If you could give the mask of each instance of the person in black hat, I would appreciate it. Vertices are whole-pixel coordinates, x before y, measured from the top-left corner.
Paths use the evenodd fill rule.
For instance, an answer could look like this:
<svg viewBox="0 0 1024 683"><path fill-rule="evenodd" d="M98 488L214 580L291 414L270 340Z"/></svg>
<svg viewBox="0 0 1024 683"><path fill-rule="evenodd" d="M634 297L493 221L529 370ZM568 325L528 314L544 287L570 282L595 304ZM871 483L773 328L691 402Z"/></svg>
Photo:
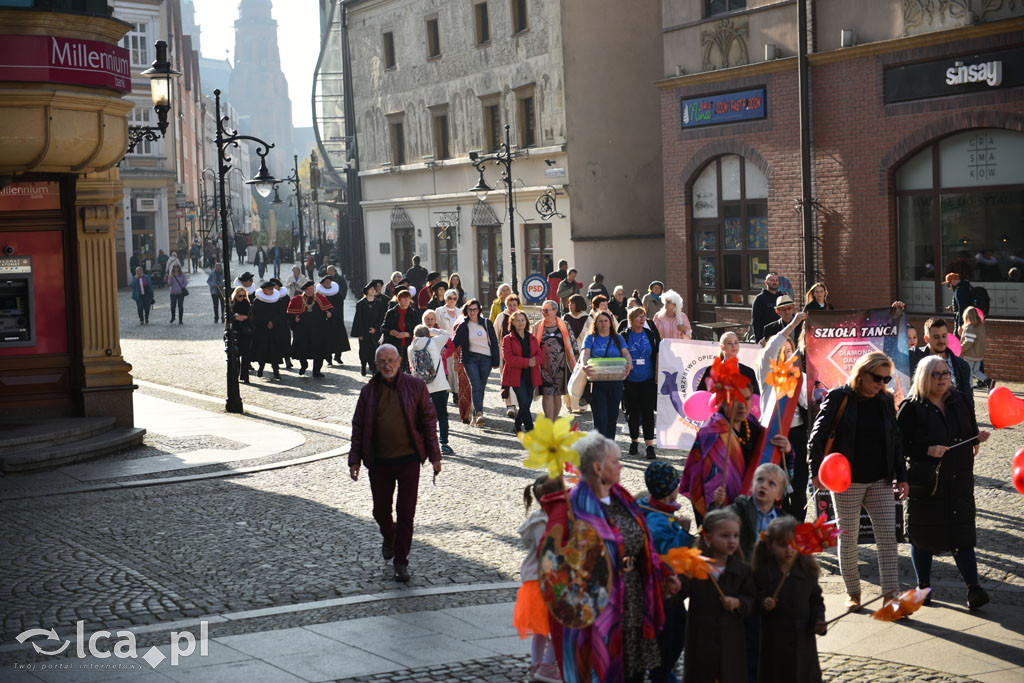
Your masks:
<svg viewBox="0 0 1024 683"><path fill-rule="evenodd" d="M273 284L275 289L280 294L279 299L276 305L280 310L282 324L274 326L274 338L277 349L277 352L284 361L287 369L293 368L290 355L291 339L291 332L287 323L287 310L291 299L287 289L280 279L275 277L268 280Z"/></svg>
<svg viewBox="0 0 1024 683"><path fill-rule="evenodd" d="M440 280L433 284L431 288L432 297L427 302L420 310L433 310L445 306L445 302L444 297L448 287L447 282Z"/></svg>
<svg viewBox="0 0 1024 683"><path fill-rule="evenodd" d="M314 291L314 282L308 281L302 285L302 293L291 300L287 312L293 333L291 356L300 361L299 376L303 375L308 367L307 360L313 359L313 377L324 377L321 372L323 361L329 356L329 339L328 326L333 307L325 296Z"/></svg>
<svg viewBox="0 0 1024 683"><path fill-rule="evenodd" d="M357 302L351 330L352 336L359 339L359 356L362 376L367 376L367 367L374 368L375 356L387 307L383 299L379 297L380 288L384 284L379 280L373 280L364 286L363 291L364 296Z"/></svg>
<svg viewBox="0 0 1024 683"><path fill-rule="evenodd" d="M232 286L232 289L239 287L243 287L246 291L250 299L252 298L257 288L254 282L254 277L251 272L245 271L236 278Z"/></svg>
<svg viewBox="0 0 1024 683"><path fill-rule="evenodd" d="M417 295L417 308L422 311L427 310L429 304L434 296L434 287L441 279L440 272L432 271L427 274L425 286L420 288Z"/></svg>
<svg viewBox="0 0 1024 683"><path fill-rule="evenodd" d="M322 294L332 305L332 314L328 327L329 342L328 347L329 353L326 360L328 365L332 365L332 360L342 365L341 354L351 349L342 317L344 295L339 284L333 280L333 276L328 272L334 267L330 267L325 273L316 289L317 293Z"/></svg>
<svg viewBox="0 0 1024 683"><path fill-rule="evenodd" d="M279 368L281 356L276 330L280 327L286 328L286 317L279 304L282 295L271 281L264 281L256 291L252 303L253 340L251 348L251 357L258 365L257 376L262 378L265 365L269 363L272 368L274 378L280 379Z"/></svg>

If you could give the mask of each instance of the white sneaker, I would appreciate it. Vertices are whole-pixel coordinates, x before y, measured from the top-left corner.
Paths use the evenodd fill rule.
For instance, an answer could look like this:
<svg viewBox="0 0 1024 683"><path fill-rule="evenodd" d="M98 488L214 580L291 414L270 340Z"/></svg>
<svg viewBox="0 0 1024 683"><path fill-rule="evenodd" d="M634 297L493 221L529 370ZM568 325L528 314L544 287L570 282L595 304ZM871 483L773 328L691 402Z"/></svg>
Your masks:
<svg viewBox="0 0 1024 683"><path fill-rule="evenodd" d="M479 413L474 419L474 424L479 427L484 426L485 421L483 413Z"/></svg>
<svg viewBox="0 0 1024 683"><path fill-rule="evenodd" d="M506 416L510 418L514 418L516 415L516 409L512 406L508 406L506 410Z"/></svg>
<svg viewBox="0 0 1024 683"><path fill-rule="evenodd" d="M532 680L541 683L562 683L563 680L557 665L553 664L541 663L533 673Z"/></svg>

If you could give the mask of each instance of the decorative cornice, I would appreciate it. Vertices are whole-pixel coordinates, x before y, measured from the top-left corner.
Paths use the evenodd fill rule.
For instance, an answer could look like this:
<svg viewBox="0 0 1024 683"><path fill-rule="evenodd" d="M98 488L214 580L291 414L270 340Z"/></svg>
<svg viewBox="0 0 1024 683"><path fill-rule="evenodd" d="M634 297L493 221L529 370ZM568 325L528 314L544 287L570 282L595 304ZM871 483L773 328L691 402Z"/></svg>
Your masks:
<svg viewBox="0 0 1024 683"><path fill-rule="evenodd" d="M797 69L797 57L786 57L779 59L723 69L674 77L654 82L655 86L662 90L669 90L697 85L733 80Z"/></svg>
<svg viewBox="0 0 1024 683"><path fill-rule="evenodd" d="M812 54L807 57L812 65L817 65L834 63L867 57L961 41L988 37L1011 32L1024 30L1024 18L1018 17L1004 20L931 32L905 37L867 43L846 48L841 48L827 52Z"/></svg>
<svg viewBox="0 0 1024 683"><path fill-rule="evenodd" d="M48 35L71 38L90 39L116 44L133 26L129 23L118 19L59 12L12 9L1 9L0 20L6 33L21 35Z"/></svg>

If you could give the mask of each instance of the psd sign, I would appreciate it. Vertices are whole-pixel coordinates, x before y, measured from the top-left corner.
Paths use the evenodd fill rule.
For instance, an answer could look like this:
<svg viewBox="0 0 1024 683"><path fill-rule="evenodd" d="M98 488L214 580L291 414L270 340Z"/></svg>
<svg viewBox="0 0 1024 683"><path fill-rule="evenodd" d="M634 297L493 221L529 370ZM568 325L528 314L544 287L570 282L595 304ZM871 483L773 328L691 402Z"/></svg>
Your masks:
<svg viewBox="0 0 1024 683"><path fill-rule="evenodd" d="M537 304L541 302L546 298L548 291L548 285L546 277L541 274L534 273L528 276L524 281L522 287L522 294L529 304Z"/></svg>

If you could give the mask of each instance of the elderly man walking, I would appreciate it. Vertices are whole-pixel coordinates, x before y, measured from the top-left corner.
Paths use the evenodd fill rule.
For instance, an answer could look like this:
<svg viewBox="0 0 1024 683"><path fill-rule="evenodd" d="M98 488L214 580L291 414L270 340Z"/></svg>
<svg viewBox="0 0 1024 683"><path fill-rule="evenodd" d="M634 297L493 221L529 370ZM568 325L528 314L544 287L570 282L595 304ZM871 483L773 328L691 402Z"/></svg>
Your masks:
<svg viewBox="0 0 1024 683"><path fill-rule="evenodd" d="M438 442L436 412L425 382L417 377L400 371L400 357L397 348L389 343L377 348L375 360L378 371L361 391L354 414L349 464L351 480L358 481L361 464L367 466L373 501L373 516L379 526L383 539L381 551L385 560L393 559L395 582L409 582L408 559L411 544L421 465L427 460L431 462L435 476L441 471L441 455ZM397 523L392 516L392 506L396 485L398 490L396 507Z"/></svg>

